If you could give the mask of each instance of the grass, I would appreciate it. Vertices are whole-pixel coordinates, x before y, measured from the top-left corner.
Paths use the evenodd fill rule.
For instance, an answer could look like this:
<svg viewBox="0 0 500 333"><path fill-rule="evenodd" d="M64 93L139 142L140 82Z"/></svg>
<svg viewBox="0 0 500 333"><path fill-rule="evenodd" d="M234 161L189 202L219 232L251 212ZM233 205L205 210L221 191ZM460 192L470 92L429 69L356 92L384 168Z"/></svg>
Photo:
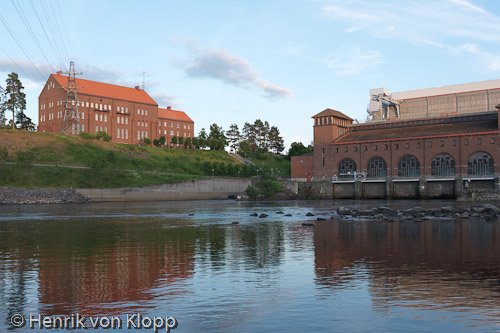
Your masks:
<svg viewBox="0 0 500 333"><path fill-rule="evenodd" d="M290 161L284 156L275 154L267 153L257 153L247 153L246 158L253 162L258 167L264 170L268 173L280 176L290 176L291 165Z"/></svg>
<svg viewBox="0 0 500 333"><path fill-rule="evenodd" d="M0 186L37 188L82 187L94 188L140 186L173 182L212 176L250 177L257 174L257 168L268 170L273 169L286 170L285 164L277 157L255 156L259 158L255 166L248 166L236 160L224 151L215 151L174 149L118 144L49 133L38 133L22 131L0 130L0 161L15 163L15 165L4 164L0 165ZM35 166L32 164L47 164L57 166L82 166L90 169L75 169L60 167L49 167ZM161 172L170 174L152 174L145 171ZM289 174L289 161L288 168L285 174Z"/></svg>

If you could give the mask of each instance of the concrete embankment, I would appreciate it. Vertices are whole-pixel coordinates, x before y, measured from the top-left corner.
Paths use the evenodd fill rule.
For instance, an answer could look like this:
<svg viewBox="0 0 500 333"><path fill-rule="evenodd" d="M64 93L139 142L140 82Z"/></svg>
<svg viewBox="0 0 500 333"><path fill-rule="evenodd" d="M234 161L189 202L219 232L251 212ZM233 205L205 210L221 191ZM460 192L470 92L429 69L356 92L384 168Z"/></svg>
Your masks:
<svg viewBox="0 0 500 333"><path fill-rule="evenodd" d="M68 203L82 203L89 202L89 199L84 196L73 189L24 189L0 188L0 204L45 204Z"/></svg>
<svg viewBox="0 0 500 333"><path fill-rule="evenodd" d="M197 200L226 199L230 196L242 194L252 182L251 179L214 177L213 178L158 185L140 187L101 189L77 189L78 193L96 202L125 201L163 201L186 200Z"/></svg>

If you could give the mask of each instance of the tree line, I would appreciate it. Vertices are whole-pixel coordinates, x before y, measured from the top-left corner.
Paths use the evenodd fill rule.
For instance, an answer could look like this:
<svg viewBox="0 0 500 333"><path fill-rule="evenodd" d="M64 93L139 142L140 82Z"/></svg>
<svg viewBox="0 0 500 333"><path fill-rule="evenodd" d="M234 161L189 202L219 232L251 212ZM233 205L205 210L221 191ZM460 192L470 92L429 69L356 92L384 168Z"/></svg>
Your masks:
<svg viewBox="0 0 500 333"><path fill-rule="evenodd" d="M32 122L31 118L27 116L25 112L26 108L26 94L23 92L24 88L19 78L17 73L12 72L7 76L5 89L0 85L0 126L4 129L22 129L32 131L36 130L35 124ZM11 113L13 118L7 121L7 119Z"/></svg>

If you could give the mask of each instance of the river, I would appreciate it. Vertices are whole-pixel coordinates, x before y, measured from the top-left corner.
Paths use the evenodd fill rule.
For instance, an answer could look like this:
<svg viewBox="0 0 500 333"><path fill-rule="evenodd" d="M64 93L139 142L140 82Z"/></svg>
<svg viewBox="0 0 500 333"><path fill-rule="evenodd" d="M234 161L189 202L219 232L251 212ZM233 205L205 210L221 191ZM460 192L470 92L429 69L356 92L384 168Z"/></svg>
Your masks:
<svg viewBox="0 0 500 333"><path fill-rule="evenodd" d="M0 331L12 330L11 315L20 314L26 319L24 330L31 324L36 332L41 329L36 314L53 318L78 314L88 318L117 317L123 320L122 331L137 331L132 325L127 327L126 314L152 318L176 317L177 327L170 332L285 332L488 331L500 331L500 220L469 219L465 220L444 219L440 220L387 222L334 220L316 221L317 217L329 218L338 206L360 207L387 206L400 209L418 206L430 208L471 204L464 203L431 201L305 201L242 202L224 200L138 203L109 203L19 206L0 206ZM266 218L253 217L251 213L268 214ZM45 332L62 330L45 326ZM304 221L313 222L315 226L302 226ZM305 216L309 211L316 216Z"/></svg>

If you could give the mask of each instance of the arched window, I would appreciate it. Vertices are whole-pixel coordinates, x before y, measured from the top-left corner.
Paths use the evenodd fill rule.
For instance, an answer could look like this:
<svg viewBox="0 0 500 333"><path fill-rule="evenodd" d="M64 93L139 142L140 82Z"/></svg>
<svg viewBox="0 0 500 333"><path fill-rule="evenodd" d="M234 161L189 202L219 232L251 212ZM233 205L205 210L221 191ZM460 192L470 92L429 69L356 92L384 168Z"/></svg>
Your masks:
<svg viewBox="0 0 500 333"><path fill-rule="evenodd" d="M338 174L339 178L352 178L354 175L355 170L356 172L356 166L355 162L351 159L350 158L346 158L341 161L338 168Z"/></svg>
<svg viewBox="0 0 500 333"><path fill-rule="evenodd" d="M454 158L447 154L440 154L436 156L432 159L431 166L431 175L440 176L450 176L455 175L455 163Z"/></svg>
<svg viewBox="0 0 500 333"><path fill-rule="evenodd" d="M368 162L367 171L367 177L369 178L373 178L386 177L387 175L387 168L385 160L380 157L374 157Z"/></svg>
<svg viewBox="0 0 500 333"><path fill-rule="evenodd" d="M476 152L470 156L468 163L468 175L492 175L494 172L494 162L492 156L485 152Z"/></svg>
<svg viewBox="0 0 500 333"><path fill-rule="evenodd" d="M419 176L420 174L419 160L414 156L412 155L406 155L402 157L398 164L398 176L405 177L410 177Z"/></svg>

